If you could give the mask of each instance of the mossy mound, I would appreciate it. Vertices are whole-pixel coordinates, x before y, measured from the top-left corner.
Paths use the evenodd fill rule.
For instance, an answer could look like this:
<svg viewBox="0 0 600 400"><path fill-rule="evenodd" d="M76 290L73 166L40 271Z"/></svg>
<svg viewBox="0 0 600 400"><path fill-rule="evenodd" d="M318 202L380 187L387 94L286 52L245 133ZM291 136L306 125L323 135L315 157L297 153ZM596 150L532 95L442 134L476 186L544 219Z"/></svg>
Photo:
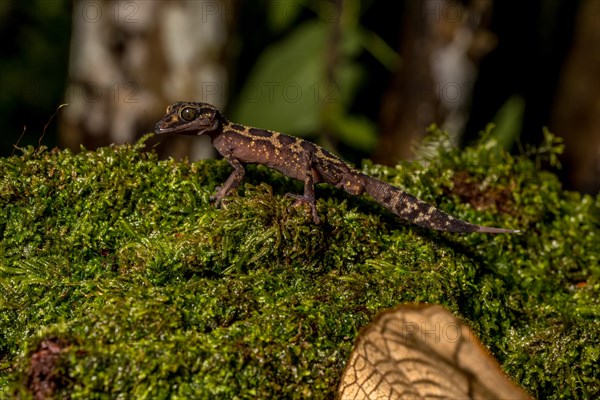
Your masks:
<svg viewBox="0 0 600 400"><path fill-rule="evenodd" d="M507 373L538 398L592 398L600 396L597 367L600 350L599 308L600 290L600 199L563 191L555 175L538 170L536 160L554 157L555 140L548 134L547 149L516 158L505 153L486 135L478 146L462 151L447 147L440 133L433 135L434 153L422 163L406 163L391 169L366 163L362 170L409 191L456 216L478 224L524 229L522 235L449 234L426 230L399 220L367 198L354 198L328 186L318 188L318 211L324 223L314 226L307 210L293 207L284 192L300 192L302 186L264 167L250 167L239 195L228 198L219 210L209 204L209 196L226 178L231 168L223 161L178 162L171 160L159 161L153 152L143 152L144 143L78 152L27 148L21 155L0 159L0 395L27 397L53 395L57 398L88 399L102 398L171 399L208 398L332 398L357 333L378 311L406 302L441 303L465 320L499 359Z"/></svg>

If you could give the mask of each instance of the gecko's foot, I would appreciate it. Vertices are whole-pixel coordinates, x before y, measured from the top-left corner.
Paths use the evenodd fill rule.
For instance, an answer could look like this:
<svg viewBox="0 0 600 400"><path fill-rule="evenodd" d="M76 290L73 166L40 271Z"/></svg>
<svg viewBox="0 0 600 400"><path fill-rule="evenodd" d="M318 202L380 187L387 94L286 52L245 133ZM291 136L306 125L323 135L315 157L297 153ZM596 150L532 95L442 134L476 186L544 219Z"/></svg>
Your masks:
<svg viewBox="0 0 600 400"><path fill-rule="evenodd" d="M218 191L217 193L209 197L209 201L216 207L219 207L224 196L220 195Z"/></svg>
<svg viewBox="0 0 600 400"><path fill-rule="evenodd" d="M291 207L297 207L303 205L308 205L311 210L313 221L316 224L320 224L321 220L317 212L315 203L314 199L309 198L305 196L291 193L286 193L284 197L290 197L296 200L292 203Z"/></svg>

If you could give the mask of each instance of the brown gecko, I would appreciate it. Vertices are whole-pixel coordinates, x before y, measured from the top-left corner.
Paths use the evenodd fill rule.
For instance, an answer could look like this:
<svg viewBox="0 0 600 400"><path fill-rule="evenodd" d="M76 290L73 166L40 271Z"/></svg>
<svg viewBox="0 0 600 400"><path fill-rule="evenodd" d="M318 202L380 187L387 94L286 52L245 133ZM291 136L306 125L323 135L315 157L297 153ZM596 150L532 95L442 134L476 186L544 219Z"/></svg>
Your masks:
<svg viewBox="0 0 600 400"><path fill-rule="evenodd" d="M350 166L328 151L308 141L273 131L255 128L229 122L216 107L207 103L191 102L176 102L168 107L165 115L155 126L155 133L173 133L193 135L208 135L217 151L223 156L234 169L230 176L211 198L215 205L219 205L222 199L238 187L245 174L244 163L262 164L279 171L287 176L304 182L304 195L290 194L285 195L296 199L293 206L305 204L310 206L314 223L320 223L315 204L315 184L324 182L343 189L353 195L369 194L373 199L396 215L420 226L442 231L454 232L517 233L517 230L480 226L455 218L398 188L364 174Z"/></svg>

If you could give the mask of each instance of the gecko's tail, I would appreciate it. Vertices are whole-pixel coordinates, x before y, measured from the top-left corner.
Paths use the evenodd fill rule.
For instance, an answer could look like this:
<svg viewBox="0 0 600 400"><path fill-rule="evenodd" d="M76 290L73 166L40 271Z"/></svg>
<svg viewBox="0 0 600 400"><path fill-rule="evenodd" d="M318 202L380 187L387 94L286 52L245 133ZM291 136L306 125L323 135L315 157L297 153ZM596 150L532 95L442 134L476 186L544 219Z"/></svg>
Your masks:
<svg viewBox="0 0 600 400"><path fill-rule="evenodd" d="M433 206L407 193L400 189L366 175L362 175L365 191L375 200L381 205L400 217L405 219L420 226L441 231L466 233L470 232L493 233L519 233L519 230L513 230L500 228L479 226L453 217Z"/></svg>

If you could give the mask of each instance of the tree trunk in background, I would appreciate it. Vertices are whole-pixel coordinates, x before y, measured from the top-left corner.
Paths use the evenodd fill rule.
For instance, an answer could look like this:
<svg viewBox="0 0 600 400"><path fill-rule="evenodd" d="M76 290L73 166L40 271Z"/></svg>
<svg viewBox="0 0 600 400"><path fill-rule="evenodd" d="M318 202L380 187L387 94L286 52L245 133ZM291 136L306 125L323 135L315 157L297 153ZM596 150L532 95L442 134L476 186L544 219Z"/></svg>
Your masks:
<svg viewBox="0 0 600 400"><path fill-rule="evenodd" d="M405 0L400 49L402 63L393 76L391 84L382 101L380 121L381 135L375 161L389 165L412 157L411 147L423 137L427 126L433 122L443 127L465 144L473 142L511 96L521 96L524 102L523 115L511 115L516 125L515 135L520 145L540 145L543 139L542 128L547 125L552 132L564 138L566 146L562 170L557 171L567 187L589 193L596 193L600 188L600 84L598 73L600 66L600 2L596 0L559 0L551 2L536 0L519 3L497 1Z"/></svg>
<svg viewBox="0 0 600 400"><path fill-rule="evenodd" d="M588 0L581 3L576 22L576 29L574 43L563 70L554 108L552 126L556 133L564 137L566 147L563 159L565 180L570 188L593 194L600 190L600 31L600 2L595 0Z"/></svg>
<svg viewBox="0 0 600 400"><path fill-rule="evenodd" d="M406 0L405 5L401 45L399 50L402 60L400 67L394 74L390 88L383 97L380 122L382 136L375 157L376 162L393 165L400 159L407 159L413 156L411 148L425 136L427 127L434 122L453 133L459 133L463 128L467 118L471 92L476 75L476 66L479 59L495 45L494 37L481 27L492 2L487 0L472 2L466 7L460 2L443 0L428 0L424 1Z"/></svg>
<svg viewBox="0 0 600 400"><path fill-rule="evenodd" d="M180 100L207 101L221 107L225 100L226 71L221 65L227 36L227 20L231 15L229 2L212 0L176 2L164 1L104 1L75 1L73 16L73 28L69 72L69 81L65 94L66 107L61 119L62 145L76 149L81 142L87 147L93 148L111 143L132 142L143 133L152 131L155 122L160 119L169 103ZM168 150L169 155L197 158L209 156L211 147L188 138L169 139L173 147Z"/></svg>

